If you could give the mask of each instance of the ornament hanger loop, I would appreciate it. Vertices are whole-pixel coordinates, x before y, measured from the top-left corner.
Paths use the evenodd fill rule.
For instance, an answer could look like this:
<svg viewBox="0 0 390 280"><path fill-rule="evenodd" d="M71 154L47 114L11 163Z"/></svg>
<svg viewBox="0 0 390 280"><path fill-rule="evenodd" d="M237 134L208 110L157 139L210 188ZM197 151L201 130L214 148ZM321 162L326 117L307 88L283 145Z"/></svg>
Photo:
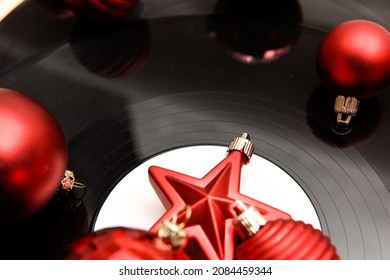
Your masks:
<svg viewBox="0 0 390 280"><path fill-rule="evenodd" d="M180 209L176 215L170 220L164 220L160 226L158 233L159 238L164 242L162 243L175 248L177 248L183 245L186 240L187 234L184 228L188 222L191 216L192 212L190 205L186 205L181 209ZM183 220L180 224L177 223L178 217L185 212L185 216Z"/></svg>
<svg viewBox="0 0 390 280"><path fill-rule="evenodd" d="M71 191L74 187L77 188L83 189L87 187L83 184L79 182L75 181L74 171L66 170L64 174L64 177L62 181L61 182L61 189L68 191Z"/></svg>
<svg viewBox="0 0 390 280"><path fill-rule="evenodd" d="M190 206L189 205L185 205L183 208L178 211L178 212L171 220L172 223L175 224L181 228L184 228L190 219L192 214L192 210ZM179 225L177 222L179 215L180 215L185 212L185 216L182 222Z"/></svg>

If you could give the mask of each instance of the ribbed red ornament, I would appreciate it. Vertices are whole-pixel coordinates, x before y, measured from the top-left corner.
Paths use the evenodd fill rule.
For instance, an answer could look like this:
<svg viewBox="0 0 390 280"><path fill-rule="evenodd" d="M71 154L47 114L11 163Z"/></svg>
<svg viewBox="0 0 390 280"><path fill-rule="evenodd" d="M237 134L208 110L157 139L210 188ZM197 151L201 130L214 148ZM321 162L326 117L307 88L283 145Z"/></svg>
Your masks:
<svg viewBox="0 0 390 280"><path fill-rule="evenodd" d="M137 4L138 4L139 0L87 0L64 0L64 1L68 8L72 10L75 14L81 18L92 20L113 20L123 18L127 16Z"/></svg>
<svg viewBox="0 0 390 280"><path fill-rule="evenodd" d="M315 229L312 225L306 224L300 221L278 219L276 220L267 222L255 235L243 241L239 247L237 252L236 259L243 260L335 260L339 259L335 248L331 243L328 237L322 234L320 230Z"/></svg>
<svg viewBox="0 0 390 280"><path fill-rule="evenodd" d="M0 223L8 223L29 216L41 209L53 196L63 178L67 163L67 150L66 141L60 126L51 113L35 100L18 92L7 89L0 89Z"/></svg>
<svg viewBox="0 0 390 280"><path fill-rule="evenodd" d="M323 40L318 50L317 57L317 69L320 77L324 83L334 94L354 97L360 100L363 99L373 97L381 93L390 83L390 34L385 28L378 24L367 20L352 20L341 24L332 29Z"/></svg>
<svg viewBox="0 0 390 280"><path fill-rule="evenodd" d="M117 227L100 230L89 234L79 240L74 242L70 247L65 257L68 260L171 260L175 259L182 260L188 258L183 251L179 249L175 250L169 250L160 245L157 241L158 237L150 232L141 230Z"/></svg>

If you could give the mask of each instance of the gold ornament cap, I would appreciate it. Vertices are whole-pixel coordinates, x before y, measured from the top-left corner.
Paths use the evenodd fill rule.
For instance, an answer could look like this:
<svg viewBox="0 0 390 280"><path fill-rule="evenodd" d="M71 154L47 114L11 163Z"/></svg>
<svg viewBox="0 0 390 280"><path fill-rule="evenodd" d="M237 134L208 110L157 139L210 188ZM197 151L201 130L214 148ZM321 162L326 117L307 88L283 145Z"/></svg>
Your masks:
<svg viewBox="0 0 390 280"><path fill-rule="evenodd" d="M70 191L74 188L79 188L83 189L87 187L84 184L80 183L75 180L75 176L73 171L66 169L64 173L64 178L62 179L60 189L67 190L65 191Z"/></svg>
<svg viewBox="0 0 390 280"><path fill-rule="evenodd" d="M160 225L157 234L160 239L167 245L173 247L171 248L176 248L181 247L186 240L187 234L184 228L188 222L191 216L192 212L190 206L186 205L183 209L178 212L171 220L164 220ZM178 224L178 216L185 212L186 214L184 220Z"/></svg>
<svg viewBox="0 0 390 280"><path fill-rule="evenodd" d="M345 97L341 95L340 95L336 97L336 99L334 109L334 110L337 115L337 123L342 124L349 125L352 119L352 117L355 117L357 112L359 103L360 103L359 100L354 97Z"/></svg>
<svg viewBox="0 0 390 280"><path fill-rule="evenodd" d="M251 206L247 207L242 201L238 200L234 202L230 205L231 211L235 217L233 222L242 238L246 239L254 235L259 231L262 226L266 224L266 220L255 207Z"/></svg>
<svg viewBox="0 0 390 280"><path fill-rule="evenodd" d="M228 148L227 154L228 154L233 151L237 150L242 152L246 157L248 162L249 162L254 152L254 146L252 142L248 133L244 133L240 136L234 138L231 142Z"/></svg>

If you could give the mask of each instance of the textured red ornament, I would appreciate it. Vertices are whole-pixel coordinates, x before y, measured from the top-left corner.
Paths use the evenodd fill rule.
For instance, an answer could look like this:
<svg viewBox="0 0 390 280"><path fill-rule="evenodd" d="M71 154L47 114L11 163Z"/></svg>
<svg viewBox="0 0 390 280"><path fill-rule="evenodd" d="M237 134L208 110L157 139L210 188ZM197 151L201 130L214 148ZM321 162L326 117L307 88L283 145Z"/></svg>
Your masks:
<svg viewBox="0 0 390 280"><path fill-rule="evenodd" d="M59 125L52 115L41 105L33 99L22 94L8 89L0 89L0 214L0 223L10 222L32 214L45 205L55 192L64 175L67 161L67 150L65 138Z"/></svg>
<svg viewBox="0 0 390 280"><path fill-rule="evenodd" d="M138 4L139 0L82 0L64 0L64 1L68 8L72 10L77 16L90 20L108 20L119 19L127 16L136 5Z"/></svg>
<svg viewBox="0 0 390 280"><path fill-rule="evenodd" d="M324 236L321 231L314 229L312 225L306 224L300 221L278 219L273 221L268 222L253 236L248 239L244 240L238 249L236 259L243 260L335 260L339 259L335 248L331 243L328 237Z"/></svg>
<svg viewBox="0 0 390 280"><path fill-rule="evenodd" d="M353 20L341 24L332 29L323 40L319 48L317 56L317 66L318 72L324 83L332 92L338 95L351 96L361 99L373 97L381 93L390 82L390 34L385 28L375 23L364 20Z"/></svg>
<svg viewBox="0 0 390 280"><path fill-rule="evenodd" d="M89 234L74 243L70 246L65 258L69 260L152 260L159 260L188 259L184 253L180 250L168 250L160 248L157 242L158 236L146 231L118 227L120 228L113 228L105 229L95 232Z"/></svg>
<svg viewBox="0 0 390 280"><path fill-rule="evenodd" d="M273 220L279 218L291 218L288 214L251 198L240 193L240 184L241 168L247 161L247 159L242 151L235 150L229 153L229 155L201 179L196 178L177 172L154 166L150 167L149 171L149 175L151 183L167 211L151 229L155 233L163 220L169 220L185 206L188 205L192 208L192 215L185 228L189 240L195 241L197 248L203 251L207 259L233 259L235 251L235 247L236 231L233 222L233 217L230 211L230 204L236 200L240 200L255 207L262 213L266 220Z"/></svg>

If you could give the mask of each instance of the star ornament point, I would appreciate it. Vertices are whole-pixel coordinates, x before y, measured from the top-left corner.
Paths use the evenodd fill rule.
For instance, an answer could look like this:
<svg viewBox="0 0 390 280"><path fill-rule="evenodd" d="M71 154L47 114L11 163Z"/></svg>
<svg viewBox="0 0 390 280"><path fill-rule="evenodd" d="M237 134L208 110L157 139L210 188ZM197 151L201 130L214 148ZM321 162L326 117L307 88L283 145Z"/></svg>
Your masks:
<svg viewBox="0 0 390 280"><path fill-rule="evenodd" d="M160 167L152 166L149 169L149 176L150 182L166 210L165 214L152 226L151 231L157 232L159 225L165 220L171 220L182 208L187 206L191 207L192 214L185 228L187 232L188 239L193 240L188 243L197 250L203 252L199 258L212 259L234 259L237 234L233 221L234 217L231 212L231 204L237 200L241 201L245 204L254 206L263 215L266 220L273 220L279 218L287 219L291 217L286 213L240 193L241 167L248 162L248 158L242 150L233 150L218 164L202 178L197 178L181 173Z"/></svg>

